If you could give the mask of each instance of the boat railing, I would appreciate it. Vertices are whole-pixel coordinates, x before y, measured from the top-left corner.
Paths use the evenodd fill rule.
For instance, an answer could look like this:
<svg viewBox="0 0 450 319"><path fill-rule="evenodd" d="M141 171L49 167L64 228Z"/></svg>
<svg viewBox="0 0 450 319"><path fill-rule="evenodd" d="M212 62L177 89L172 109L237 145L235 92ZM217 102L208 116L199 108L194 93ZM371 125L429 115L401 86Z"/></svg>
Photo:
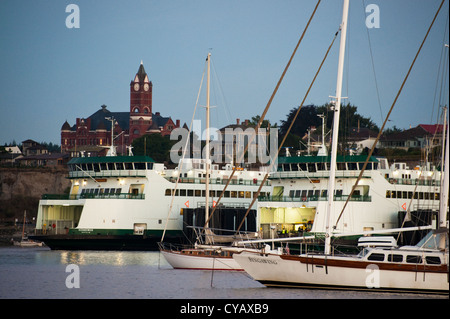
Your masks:
<svg viewBox="0 0 450 319"><path fill-rule="evenodd" d="M126 177L145 177L147 173L147 170L106 170L104 171L86 171L88 172L80 171L70 171L69 174L69 178L90 178L88 177L97 178L106 178L111 177L109 178Z"/></svg>
<svg viewBox="0 0 450 319"><path fill-rule="evenodd" d="M308 196L300 197L282 196L278 196L259 196L257 201L264 202L299 202L322 201L327 201L329 197L325 196ZM368 202L372 202L371 196L367 195L352 195L348 201ZM347 201L349 195L334 195L334 201Z"/></svg>
<svg viewBox="0 0 450 319"><path fill-rule="evenodd" d="M394 178L390 177L385 179L391 184L406 185L432 186L437 186L438 188L441 184L440 180L436 179L426 179L420 178L416 179L402 178Z"/></svg>
<svg viewBox="0 0 450 319"><path fill-rule="evenodd" d="M256 186L260 186L262 181L255 178L256 179L233 179L231 180L229 185L252 185ZM206 182L205 178L199 178L181 177L178 183L206 184L204 183ZM210 178L209 180L209 184L223 185L227 185L228 179L222 178ZM164 177L170 182L171 182L175 183L177 181L177 177L166 177L168 176ZM267 181L263 184L266 186L270 186L270 183L271 182Z"/></svg>
<svg viewBox="0 0 450 319"><path fill-rule="evenodd" d="M312 172L306 171L279 171L271 173L270 179L276 179L297 178L306 178L310 179L321 178L329 178L330 172L331 171L325 170L321 171ZM337 170L336 173L336 178L357 178L361 172L359 170ZM371 178L372 174L370 170L364 171L362 177L365 178Z"/></svg>
<svg viewBox="0 0 450 319"><path fill-rule="evenodd" d="M84 193L82 194L43 194L41 199L48 200L68 200L91 199L145 199L145 194L124 193L116 194L118 193L110 194L103 193L101 194L96 194Z"/></svg>
<svg viewBox="0 0 450 319"><path fill-rule="evenodd" d="M227 203L220 203L218 207L221 208L243 208L247 209L249 207L249 203L229 202L225 202ZM197 203L197 208L203 208L206 206L206 202L204 201L200 201L198 202ZM214 203L213 204L214 206Z"/></svg>

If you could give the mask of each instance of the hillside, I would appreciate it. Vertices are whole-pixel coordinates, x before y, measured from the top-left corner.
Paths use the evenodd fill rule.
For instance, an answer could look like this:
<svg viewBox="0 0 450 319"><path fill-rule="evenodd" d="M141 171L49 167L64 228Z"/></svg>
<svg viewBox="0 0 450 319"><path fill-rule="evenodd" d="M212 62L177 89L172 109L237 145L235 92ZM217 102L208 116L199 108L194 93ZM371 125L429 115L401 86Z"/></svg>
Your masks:
<svg viewBox="0 0 450 319"><path fill-rule="evenodd" d="M24 210L26 210L30 219L37 216L38 202L42 195L47 193L54 194L61 194L68 191L70 185L70 181L67 177L67 169L27 168L0 168L0 223L13 222L15 218L22 219Z"/></svg>

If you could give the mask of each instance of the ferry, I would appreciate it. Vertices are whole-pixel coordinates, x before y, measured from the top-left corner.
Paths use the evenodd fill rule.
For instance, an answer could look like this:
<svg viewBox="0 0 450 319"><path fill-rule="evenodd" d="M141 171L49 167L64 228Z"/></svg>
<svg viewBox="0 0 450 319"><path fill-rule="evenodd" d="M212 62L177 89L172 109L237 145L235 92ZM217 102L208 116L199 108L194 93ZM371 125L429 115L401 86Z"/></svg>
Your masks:
<svg viewBox="0 0 450 319"><path fill-rule="evenodd" d="M363 231L383 231L403 226L405 214L427 215L423 225L429 225L433 220L439 207L441 178L441 173L430 166L409 168L406 163L397 162L389 165L387 158L371 156L353 195L349 196L366 160L367 156L363 155L337 156L337 165L334 198L334 208L330 219L335 233L359 233ZM273 188L270 196L259 196L257 206L259 222L264 238L287 237L308 233L324 234L326 225L327 196L330 173L330 156L287 156L278 158L277 171L270 174L269 179ZM344 214L340 213L348 199Z"/></svg>
<svg viewBox="0 0 450 319"><path fill-rule="evenodd" d="M51 249L78 250L158 250L157 243L165 233L165 242L184 242L183 225L183 212L188 208L200 208L205 206L205 159L182 159L177 168L168 169L161 163L156 163L150 156L129 156L75 157L68 162L68 177L71 181L70 194L44 194L39 204L35 234L29 238L42 241ZM234 174L220 202L221 207L235 207L248 208L263 181L265 172L241 169ZM219 164L210 164L209 177L209 206L214 206L233 170L231 163L219 168ZM266 181L262 188L264 196L270 195L271 188Z"/></svg>

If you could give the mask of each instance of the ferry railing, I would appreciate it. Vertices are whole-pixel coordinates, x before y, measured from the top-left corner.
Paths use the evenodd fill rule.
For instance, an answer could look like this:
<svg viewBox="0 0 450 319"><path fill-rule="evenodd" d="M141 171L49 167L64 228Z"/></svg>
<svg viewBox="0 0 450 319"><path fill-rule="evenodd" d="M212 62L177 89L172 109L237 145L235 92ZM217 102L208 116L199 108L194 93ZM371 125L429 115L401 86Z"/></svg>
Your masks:
<svg viewBox="0 0 450 319"><path fill-rule="evenodd" d="M145 194L122 193L118 194L92 194L85 193L81 194L77 194L73 195L69 194L43 194L41 199L48 200L68 200L91 199L145 199Z"/></svg>
<svg viewBox="0 0 450 319"><path fill-rule="evenodd" d="M230 185L253 185L257 186L261 185L261 181L256 179L250 179L252 180L244 179L236 179L231 180ZM196 178L182 177L184 178L180 178L179 183L203 184L206 182L205 178ZM226 185L228 181L227 179L217 178L210 178L209 180L209 184L224 185ZM177 177L165 177L169 182L173 182L174 184L177 180ZM266 186L270 186L270 183L271 182L267 181L263 184Z"/></svg>
<svg viewBox="0 0 450 319"><path fill-rule="evenodd" d="M309 196L301 197L279 196L259 196L257 201L264 202L299 202L322 201L327 201L329 197L325 196ZM371 196L367 195L361 196L363 195L352 195L349 201L371 202ZM334 201L346 201L349 196L347 195L334 195Z"/></svg>
<svg viewBox="0 0 450 319"><path fill-rule="evenodd" d="M69 174L69 178L86 178L90 177L95 178L106 178L129 177L145 177L146 175L147 170L107 170L103 171L70 171Z"/></svg>
<svg viewBox="0 0 450 319"><path fill-rule="evenodd" d="M312 172L306 171L279 171L271 173L270 179L275 179L296 178L306 178L310 179L319 178L329 178L330 172L326 170L321 171ZM348 170L344 171L336 171L336 178L358 178L360 171L358 170ZM367 178L371 178L371 171L364 171L362 177Z"/></svg>
<svg viewBox="0 0 450 319"><path fill-rule="evenodd" d="M417 179L399 178L395 178L389 177L391 178L386 178L387 180L390 184L407 185L431 186L438 186L438 188L441 184L440 180L434 179L425 179L421 178Z"/></svg>

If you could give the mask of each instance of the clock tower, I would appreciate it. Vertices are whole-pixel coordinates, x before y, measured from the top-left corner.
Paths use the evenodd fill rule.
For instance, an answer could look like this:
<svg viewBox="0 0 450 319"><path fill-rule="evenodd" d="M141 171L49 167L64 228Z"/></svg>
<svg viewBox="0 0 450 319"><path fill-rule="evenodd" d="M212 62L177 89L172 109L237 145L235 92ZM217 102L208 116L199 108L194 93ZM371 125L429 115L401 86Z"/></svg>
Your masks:
<svg viewBox="0 0 450 319"><path fill-rule="evenodd" d="M130 84L130 108L129 131L129 141L130 145L134 139L144 135L152 123L152 83L149 79L145 71L142 60L138 71Z"/></svg>

